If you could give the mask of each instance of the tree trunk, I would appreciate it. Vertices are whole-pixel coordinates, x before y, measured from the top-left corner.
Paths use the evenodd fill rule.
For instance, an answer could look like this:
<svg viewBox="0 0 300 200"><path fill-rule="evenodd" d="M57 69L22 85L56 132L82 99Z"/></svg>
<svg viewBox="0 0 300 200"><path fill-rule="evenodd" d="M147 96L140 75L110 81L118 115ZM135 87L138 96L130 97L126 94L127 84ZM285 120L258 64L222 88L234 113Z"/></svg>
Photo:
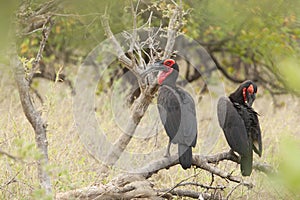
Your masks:
<svg viewBox="0 0 300 200"><path fill-rule="evenodd" d="M16 53L11 56L11 65L15 70L15 78L18 88L20 99L25 116L32 126L35 132L35 139L37 147L40 152L42 156L38 161L38 177L42 188L45 189L46 194L51 194L51 183L50 178L47 172L43 167L48 164L48 144L46 132L46 124L43 120L40 113L36 110L33 104L31 99L30 92L29 81L26 79L24 69L16 54Z"/></svg>

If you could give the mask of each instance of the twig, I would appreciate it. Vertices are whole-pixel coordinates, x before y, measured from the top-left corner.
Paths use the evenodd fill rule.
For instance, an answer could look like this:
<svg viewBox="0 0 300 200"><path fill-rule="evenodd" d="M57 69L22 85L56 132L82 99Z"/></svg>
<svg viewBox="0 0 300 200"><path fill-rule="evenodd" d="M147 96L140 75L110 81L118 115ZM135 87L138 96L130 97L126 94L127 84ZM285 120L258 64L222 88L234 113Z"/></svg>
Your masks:
<svg viewBox="0 0 300 200"><path fill-rule="evenodd" d="M212 195L208 193L203 193L187 190L182 190L178 189L176 190L172 190L169 192L167 193L181 197L187 197L196 199L213 200L224 200L223 198L213 195ZM164 194L164 196L161 196L167 198L165 191L169 190L167 189L163 190L159 190L158 192L163 192Z"/></svg>
<svg viewBox="0 0 300 200"><path fill-rule="evenodd" d="M179 184L181 184L187 180L191 178L195 177L199 175L199 173L192 175L182 180L178 183L172 187L163 194L161 196L165 195L165 194L170 192L179 186L181 185Z"/></svg>
<svg viewBox="0 0 300 200"><path fill-rule="evenodd" d="M7 157L12 159L15 160L22 161L21 158L20 158L16 156L14 156L6 152L1 149L0 150L0 154L7 156Z"/></svg>
<svg viewBox="0 0 300 200"><path fill-rule="evenodd" d="M233 189L227 194L226 199L227 200L229 200L229 198L232 194L238 187L242 185L242 183L237 184L234 188L233 186Z"/></svg>
<svg viewBox="0 0 300 200"><path fill-rule="evenodd" d="M216 190L218 189L223 190L227 187L223 186L216 186L206 185L195 182L184 182L186 183L181 183L177 185L180 186L185 186L190 185L199 187L207 189L212 189Z"/></svg>
<svg viewBox="0 0 300 200"><path fill-rule="evenodd" d="M1 186L0 185L0 189L2 189L6 186L10 185L12 183L16 182L16 178L20 173L22 170L18 171L12 178L9 179L11 180L9 180Z"/></svg>
<svg viewBox="0 0 300 200"><path fill-rule="evenodd" d="M215 178L213 173L211 173L211 179L210 186L212 186L214 182Z"/></svg>
<svg viewBox="0 0 300 200"><path fill-rule="evenodd" d="M116 50L119 61L125 65L128 69L132 71L133 69L133 64L131 60L126 56L121 47L119 43L116 39L111 30L109 25L108 18L106 15L102 15L101 18L101 20L102 26L108 39L109 39L113 42L112 43ZM136 73L134 70L133 72L136 74Z"/></svg>
<svg viewBox="0 0 300 200"><path fill-rule="evenodd" d="M230 173L221 170L221 169L214 167L210 165L209 164L205 158L200 156L193 156L193 164L200 168L210 172L224 179L230 180L230 181L238 183L242 183L245 186L249 188L252 188L254 185L252 183L244 181L243 180L241 177L234 176Z"/></svg>
<svg viewBox="0 0 300 200"><path fill-rule="evenodd" d="M50 33L53 25L53 20L52 22L51 17L48 17L43 26L42 31L42 37L43 35L41 42L40 41L40 46L38 52L34 61L32 64L32 69L28 76L27 76L29 81L31 81L35 73L39 66L39 64L42 58L42 54L43 52ZM49 24L49 27L45 26L48 24Z"/></svg>
<svg viewBox="0 0 300 200"><path fill-rule="evenodd" d="M176 7L169 21L167 35L167 42L166 44L164 53L163 58L169 58L172 54L173 49L175 42L177 32L178 32L182 25L181 20L182 20L181 17L182 7L176 6ZM179 22L177 27L176 25L177 19ZM181 4L180 6L182 6Z"/></svg>

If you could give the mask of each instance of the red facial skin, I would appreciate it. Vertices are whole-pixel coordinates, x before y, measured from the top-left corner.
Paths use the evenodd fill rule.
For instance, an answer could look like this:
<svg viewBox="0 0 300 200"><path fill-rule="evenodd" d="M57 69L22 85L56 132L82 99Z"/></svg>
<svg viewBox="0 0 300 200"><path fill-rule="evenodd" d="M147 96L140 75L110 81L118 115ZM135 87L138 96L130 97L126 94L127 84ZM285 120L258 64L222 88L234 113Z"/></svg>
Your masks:
<svg viewBox="0 0 300 200"><path fill-rule="evenodd" d="M252 84L250 86L249 85L247 89L246 87L244 88L243 89L243 94L244 102L247 103L246 92L246 90L249 94L253 94L254 92L254 88Z"/></svg>
<svg viewBox="0 0 300 200"><path fill-rule="evenodd" d="M168 67L168 71L164 71L159 74L158 79L158 84L161 85L166 78L172 73L174 69L172 67L175 63L176 62L172 59L166 59L163 64L164 66Z"/></svg>

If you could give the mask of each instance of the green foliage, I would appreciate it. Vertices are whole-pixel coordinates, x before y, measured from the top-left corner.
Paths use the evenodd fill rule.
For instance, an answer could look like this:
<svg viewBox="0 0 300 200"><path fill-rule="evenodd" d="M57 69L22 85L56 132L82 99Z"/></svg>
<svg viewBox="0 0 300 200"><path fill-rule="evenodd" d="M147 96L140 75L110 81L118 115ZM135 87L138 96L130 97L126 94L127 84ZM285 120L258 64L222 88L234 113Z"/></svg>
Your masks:
<svg viewBox="0 0 300 200"><path fill-rule="evenodd" d="M31 196L30 199L35 200L52 200L53 198L53 196L51 195L46 195L45 191L42 189L37 189L33 191L30 196Z"/></svg>
<svg viewBox="0 0 300 200"><path fill-rule="evenodd" d="M280 183L282 183L295 194L299 195L300 197L300 162L299 158L300 152L300 139L290 135L282 138L281 146L280 151L280 160L279 171L281 175Z"/></svg>
<svg viewBox="0 0 300 200"><path fill-rule="evenodd" d="M18 155L18 157L22 159L37 160L41 158L42 158L42 156L40 152L36 149L35 144L35 143L30 142L23 138L15 138L13 142L14 146L16 149L16 155Z"/></svg>
<svg viewBox="0 0 300 200"><path fill-rule="evenodd" d="M288 88L296 93L300 94L300 71L299 58L295 57L285 57L280 63L279 61L278 67L281 74L286 83Z"/></svg>
<svg viewBox="0 0 300 200"><path fill-rule="evenodd" d="M286 74L281 74L282 65L281 64L285 57L300 57L300 48L299 44L300 32L300 28L299 24L300 14L299 10L300 2L296 0L292 0L284 1L280 0L270 1L272 0L262 1L255 0L253 1L219 0L213 1L205 0L200 2L192 1L186 1L186 3L192 10L185 28L186 34L199 41L211 52L222 56L222 64L227 71L234 69L233 73L237 76L241 74L239 67L231 68L236 58L241 59L243 63L256 66L256 74L261 72L264 79L270 82L277 83L291 92L296 92L288 87L287 79L280 79ZM262 74L269 70L272 73L271 78Z"/></svg>
<svg viewBox="0 0 300 200"><path fill-rule="evenodd" d="M11 42L14 38L12 32L11 34L13 27L13 13L17 6L17 1L13 0L9 1L2 1L4 0L0 1L0 42L1 46L0 53L0 63L8 63L7 58L6 56L9 45L12 45L8 42Z"/></svg>

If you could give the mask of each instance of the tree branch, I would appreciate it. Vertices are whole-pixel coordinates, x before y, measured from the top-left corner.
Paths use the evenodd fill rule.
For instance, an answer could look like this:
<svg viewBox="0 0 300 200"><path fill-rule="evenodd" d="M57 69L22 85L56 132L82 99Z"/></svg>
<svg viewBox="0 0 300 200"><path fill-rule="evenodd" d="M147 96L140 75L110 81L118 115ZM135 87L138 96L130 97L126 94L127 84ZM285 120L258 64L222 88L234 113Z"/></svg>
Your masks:
<svg viewBox="0 0 300 200"><path fill-rule="evenodd" d="M57 200L74 199L83 199L87 200L92 199L123 198L121 199L140 198L156 199L163 198L172 199L171 195L183 197L197 198L201 197L206 200L210 199L221 200L225 199L216 193L209 194L208 192L202 193L189 190L181 190L175 188L182 186L187 186L191 185L204 188L208 190L222 190L226 188L223 186L210 186L192 182L184 182L187 180L198 175L199 173L191 176L181 181L174 186L168 189L153 189L153 185L147 179L162 169L167 169L175 165L179 164L177 154L168 158L163 157L163 158L153 161L143 168L127 174L120 175L115 178L109 183L105 185L95 186L79 189L57 194L56 197ZM215 155L209 156L193 155L193 165L197 167L205 170L226 180L238 183L231 192L232 193L237 187L242 185L252 189L253 184L244 180L240 177L234 176L215 167L209 164L214 164L224 160L230 160L238 163L239 159L230 152L224 152ZM258 170L265 172L271 170L271 166L266 167L266 164L254 164L254 167L259 166Z"/></svg>
<svg viewBox="0 0 300 200"><path fill-rule="evenodd" d="M205 200L223 200L225 199L219 196L207 193L206 192L202 193L188 190L175 189L168 192L169 193L175 196L183 197L187 197L195 199L201 199L201 197ZM164 192L162 196L168 198L166 195L165 191L169 190L167 189L163 190L160 190L160 192Z"/></svg>
<svg viewBox="0 0 300 200"><path fill-rule="evenodd" d="M212 173L220 177L237 183L241 183L245 186L252 188L254 184L247 182L243 181L241 177L234 176L211 165L210 166L210 162L214 164L224 160L229 160L234 162L239 163L239 158L229 152L225 152L210 156L203 156L195 154L193 156L193 165L197 167ZM163 157L163 158L156 160L150 163L144 167L131 172L133 174L139 174L147 178L148 178L162 169L168 169L173 166L179 164L178 157L176 154L168 158ZM267 174L272 174L274 171L272 167L266 164L254 164L253 167L255 169L263 172Z"/></svg>
<svg viewBox="0 0 300 200"><path fill-rule="evenodd" d="M131 60L126 56L122 49L122 48L119 43L116 39L110 28L108 18L106 15L102 15L101 18L101 20L102 26L108 39L110 39L112 43L116 50L119 61L125 65L129 70L133 70L133 64Z"/></svg>
<svg viewBox="0 0 300 200"><path fill-rule="evenodd" d="M20 99L22 105L23 111L28 121L29 121L35 132L35 137L36 145L42 156L37 162L38 166L38 176L41 186L45 191L47 195L52 193L50 177L44 167L48 164L48 144L46 130L47 125L42 118L41 113L37 111L31 98L30 91L30 83L37 69L42 58L42 54L52 27L53 23L49 16L43 25L43 34L42 39L39 50L27 77L26 78L24 68L18 57L15 45L14 44L12 48L11 59L10 63L13 69L14 69L15 79L18 88ZM44 12L44 10L49 7L46 6L41 8L40 12ZM49 23L49 27L45 26Z"/></svg>
<svg viewBox="0 0 300 200"><path fill-rule="evenodd" d="M38 162L38 175L42 188L45 189L46 193L49 194L51 193L51 183L50 178L48 174L44 168L44 166L48 164L48 144L46 132L46 124L43 120L40 113L35 108L31 99L29 81L25 77L24 69L22 64L15 53L15 54L11 56L11 65L15 70L15 79L18 87L20 99L25 116L32 126L35 132L35 136L36 144L38 148L42 155L42 158Z"/></svg>
<svg viewBox="0 0 300 200"><path fill-rule="evenodd" d="M141 94L138 99L133 102L131 115L129 118L125 133L120 136L110 150L105 159L105 163L109 165L114 165L117 161L131 140L139 123L147 109L152 100L157 89L157 85L156 82L148 85L143 89ZM110 28L107 15L103 15L101 18L102 25L108 38L112 41L112 44L117 52L118 59L121 63L125 64L126 67L133 72L135 76L139 79L140 73L137 68L135 64L126 56L121 47L119 43L114 36ZM176 36L176 32L181 27L176 25L176 21L180 18L179 16L182 8L177 8L174 12L172 17L169 22L168 37L168 41L165 50L168 52L172 52ZM102 172L106 172L108 169L106 166L101 169ZM170 56L167 52L164 56ZM133 4L132 7L133 10Z"/></svg>
<svg viewBox="0 0 300 200"><path fill-rule="evenodd" d="M216 65L217 67L226 78L235 83L241 83L245 81L246 80L240 79L235 78L231 76L227 73L227 72L221 65L216 58L211 52L210 55L212 59Z"/></svg>
<svg viewBox="0 0 300 200"><path fill-rule="evenodd" d="M173 52L173 48L175 43L176 37L176 35L181 27L182 27L182 3L180 3L180 6L176 5L176 7L169 21L167 33L167 42L166 44L164 53L163 58L164 59L171 57L171 56ZM176 25L176 22L178 22L178 25Z"/></svg>
<svg viewBox="0 0 300 200"><path fill-rule="evenodd" d="M38 52L34 61L32 64L32 68L30 74L29 72L28 78L29 82L31 81L34 75L39 67L39 64L42 58L42 54L43 52L47 41L53 25L54 24L51 18L52 17L48 17L44 24L43 23L42 34L43 36L41 42L40 41L40 46ZM48 24L49 24L49 27L45 26Z"/></svg>

